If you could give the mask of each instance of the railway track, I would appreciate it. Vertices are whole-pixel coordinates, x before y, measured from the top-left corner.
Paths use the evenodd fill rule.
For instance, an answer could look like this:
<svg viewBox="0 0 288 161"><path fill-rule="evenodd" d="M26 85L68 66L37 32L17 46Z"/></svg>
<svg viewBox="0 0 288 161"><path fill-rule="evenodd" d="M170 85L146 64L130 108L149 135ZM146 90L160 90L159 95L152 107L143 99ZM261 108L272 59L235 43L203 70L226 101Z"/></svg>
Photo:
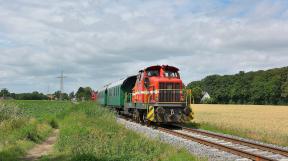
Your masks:
<svg viewBox="0 0 288 161"><path fill-rule="evenodd" d="M226 136L209 132L205 131L183 127L180 127L184 130L195 133L200 134L202 134L211 137L220 139L234 143L243 145L251 147L265 151L268 151L274 153L280 154L286 157L288 157L288 151L280 148L269 146L253 142L249 141L242 140Z"/></svg>
<svg viewBox="0 0 288 161"><path fill-rule="evenodd" d="M166 127L164 126L152 125L160 131L188 140L195 142L224 151L238 156L252 160L259 161L288 161L288 151L280 148L265 145L243 140L238 139L222 135L200 130L180 126L174 125L171 129L171 126ZM135 122L129 118L121 116L124 120Z"/></svg>
<svg viewBox="0 0 288 161"><path fill-rule="evenodd" d="M221 135L189 128L183 127L178 128L178 130L168 128L158 127L159 130L166 133L173 135L202 144L222 150L233 154L239 156L253 160L258 161L288 161L288 151L282 149L269 146L255 143L241 140Z"/></svg>

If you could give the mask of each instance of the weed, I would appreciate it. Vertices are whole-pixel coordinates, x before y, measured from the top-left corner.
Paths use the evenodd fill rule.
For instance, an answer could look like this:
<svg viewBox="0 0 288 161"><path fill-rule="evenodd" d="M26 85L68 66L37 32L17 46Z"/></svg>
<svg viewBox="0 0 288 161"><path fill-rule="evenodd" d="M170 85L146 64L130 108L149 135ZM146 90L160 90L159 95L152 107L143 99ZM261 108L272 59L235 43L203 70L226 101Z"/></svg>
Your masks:
<svg viewBox="0 0 288 161"><path fill-rule="evenodd" d="M53 118L49 123L52 128L57 129L59 128L59 125L55 119Z"/></svg>

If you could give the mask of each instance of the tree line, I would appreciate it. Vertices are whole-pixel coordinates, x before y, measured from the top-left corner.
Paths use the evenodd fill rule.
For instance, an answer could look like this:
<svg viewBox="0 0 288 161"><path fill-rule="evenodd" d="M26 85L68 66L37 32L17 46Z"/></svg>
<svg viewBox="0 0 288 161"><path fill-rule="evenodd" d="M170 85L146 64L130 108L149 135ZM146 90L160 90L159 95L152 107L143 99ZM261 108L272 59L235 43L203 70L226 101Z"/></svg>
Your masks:
<svg viewBox="0 0 288 161"><path fill-rule="evenodd" d="M210 75L199 81L194 81L188 84L188 88L192 89L194 98L196 103L200 102L203 92L208 92L211 97L209 101L210 103L223 104L258 104L263 105L267 104L278 105L288 105L288 67L284 67L282 68L277 68L264 71L262 70L254 72L247 72L241 71L237 74L233 75L226 75L222 76L218 75Z"/></svg>
<svg viewBox="0 0 288 161"><path fill-rule="evenodd" d="M0 99L6 99L25 100L71 100L75 99L80 100L90 100L91 96L91 92L94 91L89 87L79 87L79 88L76 93L72 92L68 93L61 93L61 91L55 91L54 93L50 94L44 94L37 91L36 91L29 93L10 93L8 89L4 88L0 90Z"/></svg>

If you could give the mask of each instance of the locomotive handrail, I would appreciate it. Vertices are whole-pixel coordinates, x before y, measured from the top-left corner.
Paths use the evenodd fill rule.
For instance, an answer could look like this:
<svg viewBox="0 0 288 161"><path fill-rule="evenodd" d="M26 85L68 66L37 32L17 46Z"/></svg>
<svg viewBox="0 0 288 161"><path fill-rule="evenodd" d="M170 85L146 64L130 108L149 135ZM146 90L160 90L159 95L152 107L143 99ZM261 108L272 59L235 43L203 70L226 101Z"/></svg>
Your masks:
<svg viewBox="0 0 288 161"><path fill-rule="evenodd" d="M189 99L189 104L193 104L192 103L194 104L194 96L192 94L192 90L190 89L185 88L185 92L186 90L185 94L186 98L185 103L186 101L186 106L188 105L188 101ZM193 103L192 101L193 98Z"/></svg>

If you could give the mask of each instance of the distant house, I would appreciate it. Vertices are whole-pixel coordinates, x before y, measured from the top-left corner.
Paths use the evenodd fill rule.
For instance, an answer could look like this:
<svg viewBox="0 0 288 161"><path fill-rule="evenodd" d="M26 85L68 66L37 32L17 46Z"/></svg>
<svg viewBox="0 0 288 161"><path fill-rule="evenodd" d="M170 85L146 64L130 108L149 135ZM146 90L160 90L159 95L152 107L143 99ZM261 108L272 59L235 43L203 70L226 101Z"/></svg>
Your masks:
<svg viewBox="0 0 288 161"><path fill-rule="evenodd" d="M0 97L0 100L12 100L14 98L10 97Z"/></svg>
<svg viewBox="0 0 288 161"><path fill-rule="evenodd" d="M209 96L208 92L203 92L202 95L203 93L203 97L201 99L201 103L205 102L205 100L207 100L211 99L210 94Z"/></svg>
<svg viewBox="0 0 288 161"><path fill-rule="evenodd" d="M55 98L56 97L52 94L47 94L48 99L50 100L54 100Z"/></svg>

